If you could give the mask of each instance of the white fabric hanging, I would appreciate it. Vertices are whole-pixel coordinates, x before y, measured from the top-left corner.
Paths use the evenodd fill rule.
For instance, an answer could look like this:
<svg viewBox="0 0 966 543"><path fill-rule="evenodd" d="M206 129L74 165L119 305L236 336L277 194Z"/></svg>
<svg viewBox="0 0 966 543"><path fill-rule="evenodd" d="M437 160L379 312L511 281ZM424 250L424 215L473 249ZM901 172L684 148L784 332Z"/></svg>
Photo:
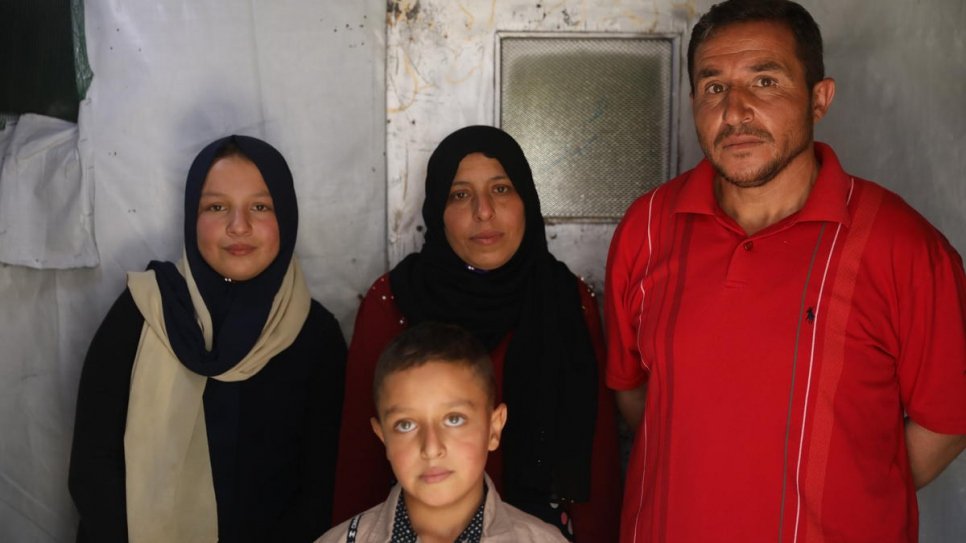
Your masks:
<svg viewBox="0 0 966 543"><path fill-rule="evenodd" d="M78 149L78 128L74 123L35 114L24 114L15 122L9 123L0 134L1 161L0 174L0 262L40 269L64 269L97 266L99 259L94 238L92 192L82 171Z"/></svg>

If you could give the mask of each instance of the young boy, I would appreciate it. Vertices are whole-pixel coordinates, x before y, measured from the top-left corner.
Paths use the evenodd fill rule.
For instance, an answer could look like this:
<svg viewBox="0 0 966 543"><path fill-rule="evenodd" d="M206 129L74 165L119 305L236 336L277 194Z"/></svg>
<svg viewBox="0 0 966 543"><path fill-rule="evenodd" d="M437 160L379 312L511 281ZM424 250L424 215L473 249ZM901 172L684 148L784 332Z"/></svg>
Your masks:
<svg viewBox="0 0 966 543"><path fill-rule="evenodd" d="M385 502L335 527L320 538L316 543L367 543L408 542L433 543L566 542L559 530L503 502L484 471L488 452L496 449L507 417L506 404L495 405L496 388L489 356L478 340L460 327L428 322L410 328L395 339L382 354L375 370L373 389L378 417L371 420L373 430L386 446L386 453L398 482Z"/></svg>

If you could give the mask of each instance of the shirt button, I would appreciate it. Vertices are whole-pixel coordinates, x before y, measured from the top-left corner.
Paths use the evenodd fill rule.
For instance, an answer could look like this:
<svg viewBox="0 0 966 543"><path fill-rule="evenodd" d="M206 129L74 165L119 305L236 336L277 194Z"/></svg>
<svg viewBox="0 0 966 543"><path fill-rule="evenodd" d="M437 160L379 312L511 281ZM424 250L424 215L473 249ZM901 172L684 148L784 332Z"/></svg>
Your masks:
<svg viewBox="0 0 966 543"><path fill-rule="evenodd" d="M754 245L752 241L748 241L743 244L743 249L747 251L751 251L752 250Z"/></svg>

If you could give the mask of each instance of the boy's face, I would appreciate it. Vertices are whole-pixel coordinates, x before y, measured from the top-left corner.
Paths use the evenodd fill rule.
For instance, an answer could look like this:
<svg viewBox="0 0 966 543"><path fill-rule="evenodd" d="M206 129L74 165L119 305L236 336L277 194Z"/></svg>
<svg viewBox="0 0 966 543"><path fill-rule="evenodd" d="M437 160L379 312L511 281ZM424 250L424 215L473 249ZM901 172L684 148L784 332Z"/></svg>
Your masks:
<svg viewBox="0 0 966 543"><path fill-rule="evenodd" d="M386 452L394 473L405 491L406 502L411 514L419 510L475 510L482 498L483 475L488 453L498 447L501 432L506 420L506 405L491 408L482 380L467 366L446 362L430 361L422 365L390 374L384 379L378 400L378 419L371 419L373 430L386 446Z"/></svg>

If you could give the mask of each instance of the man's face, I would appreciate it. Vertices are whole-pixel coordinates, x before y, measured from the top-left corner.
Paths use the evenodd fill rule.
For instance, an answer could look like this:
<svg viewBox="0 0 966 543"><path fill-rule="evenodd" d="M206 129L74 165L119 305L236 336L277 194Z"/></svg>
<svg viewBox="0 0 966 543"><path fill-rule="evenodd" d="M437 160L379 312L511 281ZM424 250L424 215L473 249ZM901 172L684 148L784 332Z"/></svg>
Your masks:
<svg viewBox="0 0 966 543"><path fill-rule="evenodd" d="M692 104L696 129L701 147L720 177L740 187L757 187L769 182L790 164L811 151L814 122L824 114L827 104L822 97L813 105L813 91L806 86L804 66L796 55L796 44L792 31L782 24L771 22L747 22L731 24L719 30L697 48L694 60L694 86Z"/></svg>

